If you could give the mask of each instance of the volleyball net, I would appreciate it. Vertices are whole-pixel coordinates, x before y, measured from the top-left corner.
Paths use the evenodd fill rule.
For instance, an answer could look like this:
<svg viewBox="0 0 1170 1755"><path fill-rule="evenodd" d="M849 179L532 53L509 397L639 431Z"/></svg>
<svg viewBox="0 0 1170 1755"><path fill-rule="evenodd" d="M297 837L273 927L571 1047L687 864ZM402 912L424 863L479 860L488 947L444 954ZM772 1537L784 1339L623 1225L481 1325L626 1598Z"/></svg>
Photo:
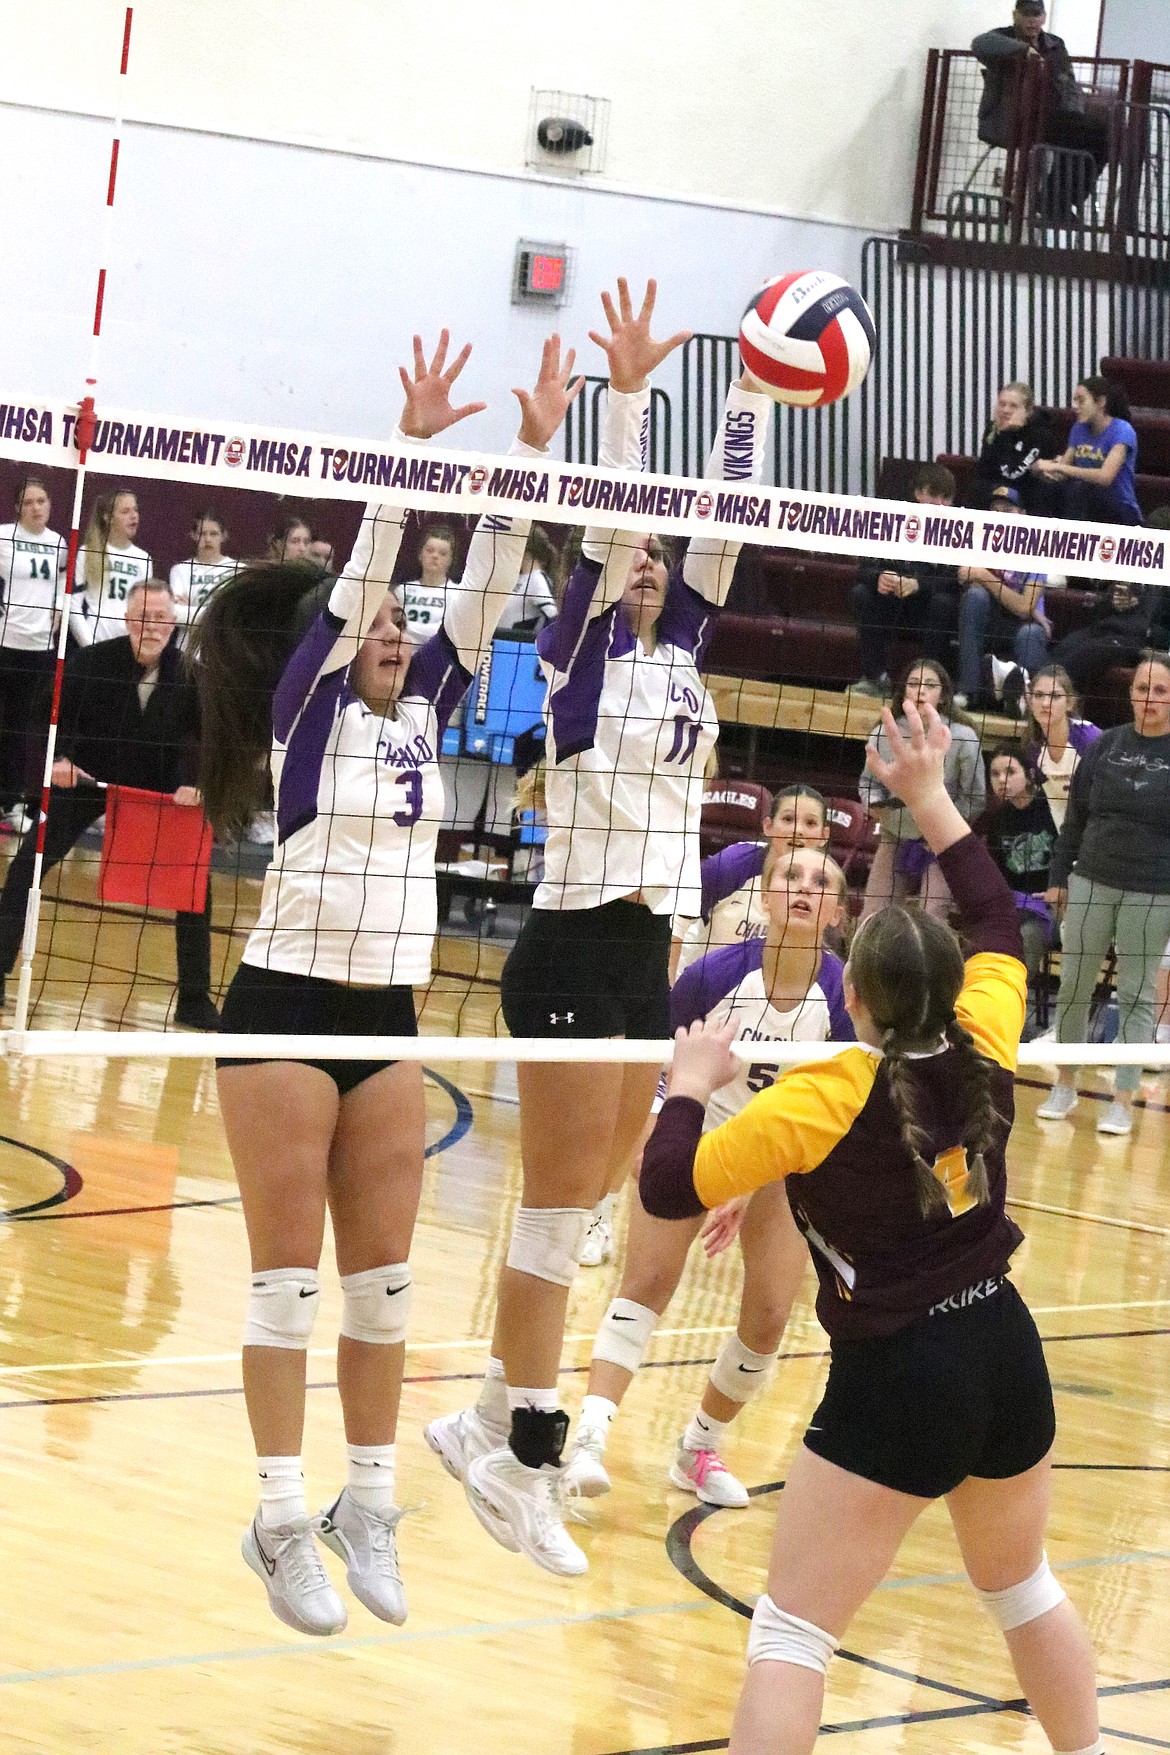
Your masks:
<svg viewBox="0 0 1170 1755"><path fill-rule="evenodd" d="M827 798L828 849L844 872L848 898L832 943L845 954L879 841L856 787L882 701L848 686L837 651L850 636L850 567L860 561L1024 571L1163 590L1170 580L1163 533L768 487L751 481L643 475L530 455L508 456L72 406L0 391L0 502L17 520L0 531L4 809L8 810L0 948L8 958L5 1046L9 1054L193 1057L247 1052L248 1057L660 1061L662 1042L511 1040L498 1006L501 966L543 874L546 686L533 635L553 611L533 579L547 574L554 604L584 525L607 531L605 573L628 571L650 533L674 553L699 555L727 604L704 633L704 676L720 729L702 814L705 853L763 840L771 793L802 782ZM175 749L153 767L158 785L105 784L101 745L137 735L122 724L92 722L104 698L91 672L81 698L69 688L80 615L124 619L126 599L148 578L170 583L173 649L190 645L204 603L251 558L317 560L336 575L356 549L368 501L401 509L401 538L390 574L419 642L440 626L443 601L507 561L520 585L437 749L445 800L427 802L423 827L435 831L438 928L430 977L417 985L420 1038L280 1036L193 1035L176 1026L173 1005L193 983L219 999L261 914L264 880L280 832L260 773L252 825L214 839L200 809L172 796L195 777ZM1026 1044L1025 1062L1161 1065L1157 1048L1109 1041L1109 967L1102 968L1092 1045ZM1021 726L1000 712L968 715L985 757L1018 744ZM42 770L53 779L39 845L45 882L20 889L37 807ZM663 731L684 761L701 717L699 703L684 698ZM52 505L42 533L21 524L16 498L34 480ZM778 1066L834 1050L811 1042L767 1043L767 1060ZM407 826L424 808L406 791L382 802ZM596 844L604 882L606 822L569 825ZM438 580L428 541L447 548L453 585ZM616 791L641 783L632 758L612 775ZM633 689L624 704L634 747L641 708ZM57 617L51 641L35 644L48 604ZM51 692L61 714L45 766ZM662 833L651 812L645 824L647 856ZM117 500L137 518L109 526ZM1057 953L1054 935L1041 977L1048 983ZM52 549L72 504L74 530ZM337 833L349 808L337 791Z"/></svg>

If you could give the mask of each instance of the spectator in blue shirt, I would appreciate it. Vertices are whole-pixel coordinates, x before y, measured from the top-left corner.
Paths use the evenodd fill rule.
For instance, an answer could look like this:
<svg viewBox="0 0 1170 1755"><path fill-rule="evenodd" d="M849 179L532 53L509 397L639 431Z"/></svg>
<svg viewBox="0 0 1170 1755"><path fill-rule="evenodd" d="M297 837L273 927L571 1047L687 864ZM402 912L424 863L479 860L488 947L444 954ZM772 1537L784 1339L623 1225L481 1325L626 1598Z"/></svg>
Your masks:
<svg viewBox="0 0 1170 1755"><path fill-rule="evenodd" d="M1033 471L1055 485L1052 510L1059 516L1118 524L1141 525L1143 516L1135 494L1137 439L1124 393L1103 377L1093 376L1079 382L1072 399L1077 418L1070 432L1068 447L1059 459L1038 461L1033 466Z"/></svg>

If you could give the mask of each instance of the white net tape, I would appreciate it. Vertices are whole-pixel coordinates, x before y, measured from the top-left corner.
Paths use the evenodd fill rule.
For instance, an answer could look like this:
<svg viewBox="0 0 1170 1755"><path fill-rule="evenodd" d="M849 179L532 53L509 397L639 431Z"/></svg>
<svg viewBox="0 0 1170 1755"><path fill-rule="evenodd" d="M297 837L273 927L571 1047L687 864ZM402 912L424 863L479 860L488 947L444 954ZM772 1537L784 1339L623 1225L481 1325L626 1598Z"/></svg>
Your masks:
<svg viewBox="0 0 1170 1755"><path fill-rule="evenodd" d="M554 527L589 523L608 531L611 550L631 552L647 531L689 539L691 554L707 554L718 572L743 544L840 558L884 556L900 562L1075 573L1079 578L1165 586L1170 580L1162 532L776 489L749 478L688 480L564 463L536 454L509 457L267 428L202 425L142 413L101 409L86 462L98 490L117 484L140 492L173 486L189 508L195 491L229 505L276 494L293 510L329 502L387 502L420 514L482 520L481 528L506 530L508 519L536 520ZM468 1035L461 1005L453 1034L402 1037L269 1035L195 1037L151 1029L16 1029L0 1033L0 1044L8 1055L289 1058L661 1063L671 1052L664 1042L501 1038L489 1034L496 1020L479 1015ZM762 702L759 684L725 675L716 691L720 712L743 724L803 727L811 735L863 738L879 706L827 690L776 683ZM77 471L76 407L0 391L0 467L15 483L23 470ZM1165 1065L1166 1049L1144 1045L1056 1044L1048 1041L1023 1046L1021 1065ZM79 952L75 935L63 951L56 938L48 947L61 964L81 965L82 1006L77 1023L108 1025L109 1017L88 1015L85 998L102 985L96 936ZM131 968L115 971L139 991L148 981L143 912L120 923L132 935ZM766 1062L784 1066L838 1051L835 1044L767 1042ZM472 966L456 970L456 981L497 986L498 962L482 975L482 937ZM236 900L227 934L242 942L256 909ZM23 1023L29 998L32 939L27 939L18 1018ZM836 732L820 719L827 701L840 703ZM117 925L117 910L102 909L102 931ZM74 894L67 899L75 909L95 906ZM750 1043L735 1050L751 1060ZM688 726L675 724L683 745Z"/></svg>

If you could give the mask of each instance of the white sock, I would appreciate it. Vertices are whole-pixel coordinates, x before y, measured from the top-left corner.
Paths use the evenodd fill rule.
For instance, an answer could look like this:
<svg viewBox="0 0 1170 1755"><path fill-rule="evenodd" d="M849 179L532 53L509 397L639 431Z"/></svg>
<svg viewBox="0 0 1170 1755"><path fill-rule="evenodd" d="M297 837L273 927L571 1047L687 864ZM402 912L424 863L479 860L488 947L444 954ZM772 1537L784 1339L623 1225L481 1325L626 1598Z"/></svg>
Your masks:
<svg viewBox="0 0 1170 1755"><path fill-rule="evenodd" d="M509 1411L503 1362L493 1356L489 1358L485 1376L476 1405L476 1411L485 1425L494 1432L506 1434L509 1423Z"/></svg>
<svg viewBox="0 0 1170 1755"><path fill-rule="evenodd" d="M507 1403L509 1411L519 1408L528 1408L538 1412L554 1413L558 1411L560 1404L559 1391L556 1387L548 1388L524 1388L514 1389L508 1385L507 1392Z"/></svg>
<svg viewBox="0 0 1170 1755"><path fill-rule="evenodd" d="M1098 1738L1093 1744L1076 1751L1060 1752L1054 1751L1054 1755L1105 1755L1105 1747L1102 1737Z"/></svg>
<svg viewBox="0 0 1170 1755"><path fill-rule="evenodd" d="M359 1446L347 1443L348 1465L348 1490L353 1501L366 1511L383 1514L395 1508L395 1443L381 1446Z"/></svg>
<svg viewBox="0 0 1170 1755"><path fill-rule="evenodd" d="M586 1394L583 1400L578 1425L578 1435L588 1430L599 1436L603 1444L608 1436L608 1432L617 1411L617 1404L606 1397L594 1394Z"/></svg>
<svg viewBox="0 0 1170 1755"><path fill-rule="evenodd" d="M1170 1023L1161 1023L1157 1026L1155 1039L1158 1044L1170 1044Z"/></svg>
<svg viewBox="0 0 1170 1755"><path fill-rule="evenodd" d="M718 1450L720 1442L730 1422L717 1421L699 1408L686 1428L683 1438L684 1448L691 1451L707 1449Z"/></svg>
<svg viewBox="0 0 1170 1755"><path fill-rule="evenodd" d="M263 1528L271 1528L307 1515L307 1509L301 1456L261 1456L256 1459L260 1486L260 1517Z"/></svg>
<svg viewBox="0 0 1170 1755"><path fill-rule="evenodd" d="M603 1219L612 1222L614 1209L615 1195L611 1193L603 1197L593 1208L591 1216L591 1223Z"/></svg>

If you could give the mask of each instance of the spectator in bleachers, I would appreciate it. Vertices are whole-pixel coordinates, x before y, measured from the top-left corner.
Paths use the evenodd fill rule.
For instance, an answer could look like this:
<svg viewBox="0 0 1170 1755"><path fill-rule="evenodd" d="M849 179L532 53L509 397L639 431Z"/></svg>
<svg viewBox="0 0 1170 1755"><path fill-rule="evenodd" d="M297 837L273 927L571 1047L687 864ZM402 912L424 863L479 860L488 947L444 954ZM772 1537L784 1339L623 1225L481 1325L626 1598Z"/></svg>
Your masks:
<svg viewBox="0 0 1170 1755"><path fill-rule="evenodd" d="M531 627L536 631L557 616L557 604L553 583L558 560L557 551L542 529L534 525L529 536L520 575L510 601L497 624L497 634L520 627Z"/></svg>
<svg viewBox="0 0 1170 1755"><path fill-rule="evenodd" d="M131 490L119 489L96 500L78 553L69 622L73 642L82 647L125 636L125 607L133 587L151 577L154 565L148 552L134 544L140 521L136 495Z"/></svg>
<svg viewBox="0 0 1170 1755"><path fill-rule="evenodd" d="M867 882L861 920L916 891L922 908L935 918L945 920L951 909L951 894L940 869L908 810L864 767L859 782L859 799L880 821L880 836ZM932 659L915 661L895 688L893 698L900 708L907 699L919 708L929 703L949 725L952 739L943 764L945 788L966 821L973 823L985 807L986 781L979 736L973 726L956 712L950 677L944 667ZM893 751L880 723L867 741L888 762ZM898 728L906 730L904 714L899 710Z"/></svg>
<svg viewBox="0 0 1170 1755"><path fill-rule="evenodd" d="M442 624L448 582L456 560L457 543L454 531L447 525L434 525L426 529L418 554L419 577L404 583L399 589L410 632L416 641L424 641L439 630Z"/></svg>
<svg viewBox="0 0 1170 1755"><path fill-rule="evenodd" d="M1015 897L1030 989L1033 993L1055 930L1054 911L1044 896L1050 886L1050 867L1058 833L1046 795L1022 748L1017 745L997 752L990 762L990 808L979 824L989 850ZM1029 1041L1036 1031L1032 1021L1022 1038Z"/></svg>
<svg viewBox="0 0 1170 1755"><path fill-rule="evenodd" d="M198 703L194 681L186 673L174 637L177 616L169 583L151 580L132 585L126 604L124 634L72 654L65 669L43 863L45 877L105 811L105 794L95 782L123 785L170 795L177 804L198 808L201 800L195 786L199 755ZM210 997L210 887L205 912L175 914L178 990L175 1023L204 1030L217 1028L218 1015ZM26 904L32 882L37 835L35 827L26 834L10 866L0 897L0 999L4 980L16 962L24 930Z"/></svg>
<svg viewBox="0 0 1170 1755"><path fill-rule="evenodd" d="M882 698L889 692L889 651L894 640L908 640L925 656L943 662L954 629L962 574L952 565L875 559L861 563L857 582L850 592L850 608L859 638L864 677L853 687L856 693ZM953 506L956 489L953 473L940 464L927 464L917 470L911 492L915 503L926 506Z"/></svg>
<svg viewBox="0 0 1170 1755"><path fill-rule="evenodd" d="M1029 719L1024 735L1024 748L1028 767L1036 772L1044 789L1057 829L1063 826L1073 776L1085 751L1101 736L1100 728L1078 715L1079 701L1072 679L1062 665L1050 663L1041 667L1031 678L1027 693Z"/></svg>
<svg viewBox="0 0 1170 1755"><path fill-rule="evenodd" d="M311 531L309 525L298 515L284 512L278 518L268 539L266 558L277 564L298 561L308 562L310 558Z"/></svg>
<svg viewBox="0 0 1170 1755"><path fill-rule="evenodd" d="M0 525L0 813L0 830L23 835L33 822L26 804L35 797L38 785L37 752L46 732L54 659L53 644L63 600L67 548L62 538L48 527L52 504L43 479L28 474L18 483L14 499L15 521Z"/></svg>
<svg viewBox="0 0 1170 1755"><path fill-rule="evenodd" d="M314 536L309 545L308 559L326 573L332 576L336 573L334 558L334 544L325 536Z"/></svg>
<svg viewBox="0 0 1170 1755"><path fill-rule="evenodd" d="M968 582L958 612L959 664L955 702L961 709L1002 699L1011 710L1022 716L1023 688L1029 674L1048 660L1050 626L1044 614L1043 574L975 568L962 570ZM1022 512L1017 488L997 487L991 497L991 509L1000 512ZM1022 674L1013 679L1014 669Z"/></svg>
<svg viewBox="0 0 1170 1755"><path fill-rule="evenodd" d="M1111 945L1115 948L1119 1033L1122 1043L1148 1043L1154 1039L1156 985L1159 965L1170 935L1170 654L1148 650L1135 671L1130 692L1133 722L1107 731L1087 750L1074 775L1065 819L1053 858L1048 901L1064 911L1061 978L1057 1009L1057 1041L1085 1041L1090 1008L1103 961ZM1139 1065L1117 1067L1112 1102L1097 1123L1097 1132L1120 1136L1132 1131L1132 1099L1140 1081ZM1062 1069L1046 1102L1036 1112L1040 1120L1063 1120L1077 1106L1076 1068Z"/></svg>
<svg viewBox="0 0 1170 1755"><path fill-rule="evenodd" d="M1058 642L1053 653L1054 659L1065 667L1079 693L1084 694L1101 674L1113 665L1135 665L1141 652L1149 644L1151 613L1148 589L1140 584L1127 581L1112 581L1107 585L1088 626L1073 631Z"/></svg>
<svg viewBox="0 0 1170 1755"><path fill-rule="evenodd" d="M1055 167L1049 172L1043 217L1052 224L1073 221L1082 202L1091 192L1108 157L1109 123L1104 115L1089 112L1064 40L1044 29L1046 10L1043 0L1017 0L1010 25L995 28L976 37L970 48L982 65L984 86L978 114L978 138L988 145L1006 147L1038 141L1069 151L1088 154L1092 162L1079 177ZM1034 117L1018 117L1017 110L1028 62L1036 63L1043 82L1035 88L1039 107Z"/></svg>
<svg viewBox="0 0 1170 1755"><path fill-rule="evenodd" d="M201 611L213 591L237 569L239 563L224 553L224 544L228 537L226 523L218 511L206 510L191 525L190 537L194 550L192 558L176 563L170 570L169 581L180 627L190 624Z"/></svg>
<svg viewBox="0 0 1170 1755"><path fill-rule="evenodd" d="M1141 525L1142 515L1135 491L1137 435L1131 422L1129 404L1122 390L1101 376L1091 376L1079 382L1071 400L1077 417L1069 435L1068 446L1059 459L1037 462L1034 473L1054 485L1051 510L1062 517L1126 525Z"/></svg>
<svg viewBox="0 0 1170 1755"><path fill-rule="evenodd" d="M1017 488L1024 508L1032 512L1044 509L1037 503L1040 484L1032 469L1038 461L1055 457L1056 445L1047 414L1036 409L1033 391L1028 384L1016 381L1004 385L997 397L991 420L985 433L976 468L976 476L981 491L980 504L986 504L996 487Z"/></svg>

